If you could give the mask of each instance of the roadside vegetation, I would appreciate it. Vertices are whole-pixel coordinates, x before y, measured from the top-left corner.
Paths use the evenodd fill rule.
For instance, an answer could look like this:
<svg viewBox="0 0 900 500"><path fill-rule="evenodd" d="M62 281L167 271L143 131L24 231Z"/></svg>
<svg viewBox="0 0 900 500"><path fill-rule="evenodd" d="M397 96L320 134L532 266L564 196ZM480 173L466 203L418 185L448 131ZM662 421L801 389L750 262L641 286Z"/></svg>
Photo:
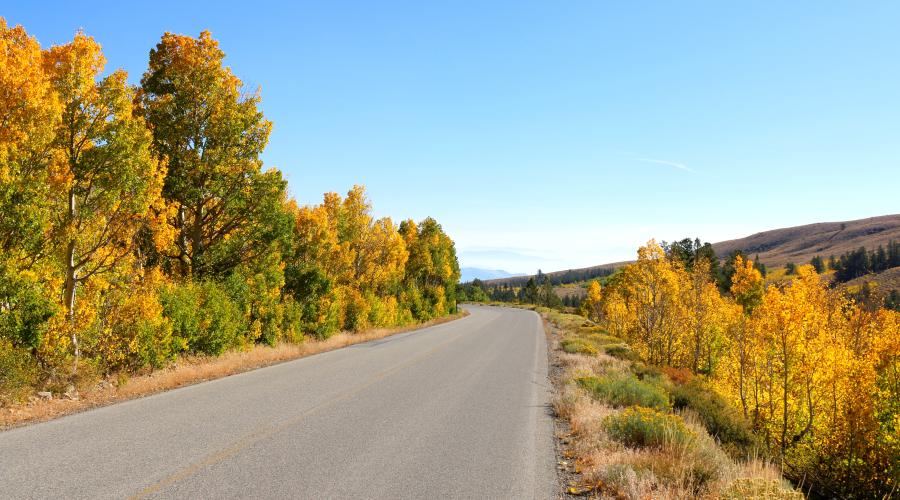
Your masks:
<svg viewBox="0 0 900 500"><path fill-rule="evenodd" d="M553 326L558 350L552 355L561 372L555 376L557 392L553 402L556 414L567 422L569 435L561 437L568 443L563 453L566 459L573 461L579 480L569 488L570 494L634 499L657 498L804 498L782 478L780 469L758 456L759 449L755 441L742 439L750 434L750 425L737 414L724 412L705 401L706 393L690 387L696 379L683 371L656 368L634 359L619 338L609 335L600 327L579 315L537 308ZM591 347L573 352L563 346L576 344Z"/></svg>
<svg viewBox="0 0 900 500"><path fill-rule="evenodd" d="M565 308L551 298L514 291L525 302L580 313L564 320L560 359L573 361L564 396L581 405L601 404L595 424L607 437L613 428L601 423L610 412L635 405L662 413L672 411L705 430L729 456L740 461L752 456L776 465L783 475L812 497L885 498L897 493L900 483L900 318L890 299L850 292L834 286L815 269L828 273L825 259L783 270L785 279L766 282L763 266L737 253L723 263L701 245L659 245L652 241L638 251L637 261L600 280L589 283L580 308ZM648 412L615 425L618 435L641 419L660 423L666 421ZM680 427L669 426L666 433L680 434ZM699 484L684 477L681 485ZM668 395L663 403L658 396L662 390ZM587 423L574 419L575 429ZM570 412L564 404L560 414ZM463 295L473 295L463 286Z"/></svg>
<svg viewBox="0 0 900 500"><path fill-rule="evenodd" d="M358 332L417 324L454 314L459 270L453 243L435 219L395 222L389 218L375 219L363 187L353 187L345 197L329 192L319 205L301 205L287 195L287 183L278 169L264 166L260 158L273 126L260 111L260 91L246 88L224 63L224 54L208 31L194 37L165 33L151 53L139 86L130 85L124 70L104 74L105 60L100 44L81 31L67 44L44 48L20 26L10 27L0 18L0 269L0 407L18 404L40 392L42 397L77 399L79 392L104 380L117 380L163 368L182 358L202 359L264 346L295 345L325 340L341 332Z"/></svg>

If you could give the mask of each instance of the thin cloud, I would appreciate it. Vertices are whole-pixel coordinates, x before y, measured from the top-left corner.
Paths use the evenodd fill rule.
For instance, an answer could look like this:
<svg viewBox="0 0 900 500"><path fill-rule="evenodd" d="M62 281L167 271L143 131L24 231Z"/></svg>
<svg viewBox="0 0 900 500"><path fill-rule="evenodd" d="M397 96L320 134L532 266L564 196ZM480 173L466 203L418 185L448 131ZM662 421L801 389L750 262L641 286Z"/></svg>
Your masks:
<svg viewBox="0 0 900 500"><path fill-rule="evenodd" d="M647 158L636 158L633 160L642 162L651 163L669 166L682 170L693 173L697 173L696 171L681 163L664 160L655 159Z"/></svg>

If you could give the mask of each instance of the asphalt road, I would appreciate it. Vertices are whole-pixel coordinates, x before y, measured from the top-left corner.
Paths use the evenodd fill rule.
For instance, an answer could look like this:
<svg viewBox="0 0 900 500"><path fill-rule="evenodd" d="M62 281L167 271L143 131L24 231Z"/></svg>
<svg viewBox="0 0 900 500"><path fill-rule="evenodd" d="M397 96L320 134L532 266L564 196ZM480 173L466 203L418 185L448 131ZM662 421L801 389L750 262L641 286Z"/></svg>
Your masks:
<svg viewBox="0 0 900 500"><path fill-rule="evenodd" d="M460 320L253 371L0 433L0 498L517 498L550 498L557 494L547 371L547 350L541 322L535 313L523 310L470 306L471 315Z"/></svg>

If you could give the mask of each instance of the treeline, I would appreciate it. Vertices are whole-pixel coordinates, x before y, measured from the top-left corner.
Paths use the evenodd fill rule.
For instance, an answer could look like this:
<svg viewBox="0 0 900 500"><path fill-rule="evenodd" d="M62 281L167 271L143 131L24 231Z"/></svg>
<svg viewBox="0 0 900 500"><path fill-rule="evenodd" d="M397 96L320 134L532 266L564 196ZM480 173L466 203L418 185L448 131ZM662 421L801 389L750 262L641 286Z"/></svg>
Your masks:
<svg viewBox="0 0 900 500"><path fill-rule="evenodd" d="M831 256L828 262L828 267L834 270L836 282L845 282L868 274L881 272L896 267L900 267L900 242L890 241L886 248L880 245L872 251L868 251L863 247L843 254L836 258ZM818 262L817 268L822 267L823 260L817 256Z"/></svg>
<svg viewBox="0 0 900 500"><path fill-rule="evenodd" d="M739 256L733 260L729 289L722 294L708 259L694 259L690 266L678 251L667 250L652 241L638 251L638 260L607 280L605 286L593 282L584 305L584 313L611 333L627 341L639 357L654 365L690 370L727 401L755 432L764 453L782 464L786 474L807 490L825 497L871 498L891 496L900 482L900 314L885 308L865 308L826 284L809 264L797 267L797 278L785 284L766 286L759 269Z"/></svg>
<svg viewBox="0 0 900 500"><path fill-rule="evenodd" d="M97 41L79 31L70 43L44 49L20 26L10 27L0 18L0 357L0 404L37 387L56 387L119 370L129 371L161 366L183 353L215 354L256 343L301 342L307 337L325 338L338 331L404 325L455 312L459 270L453 243L434 219L396 224L390 218L374 219L363 187L354 187L345 198L330 192L318 206L300 206L286 195L286 181L276 168L265 169L260 158L272 127L259 108L260 92L249 92L224 63L224 54L207 31L196 38L166 33L152 51L139 87L130 85L121 69L102 77L106 60Z"/></svg>
<svg viewBox="0 0 900 500"><path fill-rule="evenodd" d="M530 279L535 281L536 285L542 284L545 279L555 286L577 283L609 276L615 272L615 268L607 267L596 267L589 268L561 271L548 274L544 273L539 269L534 276L519 276L492 280L488 283L482 282L482 288L487 288L504 287L518 289L525 287Z"/></svg>
<svg viewBox="0 0 900 500"><path fill-rule="evenodd" d="M593 281L602 284L615 275L621 268L591 268L546 274L540 270L533 276L512 278L501 281L486 282L476 279L471 282L460 285L461 300L480 302L491 301L513 303L524 303L553 308L563 307L580 308L587 293L551 294L553 287L568 284L585 284L589 287ZM747 260L742 251L734 251L725 259L720 261L710 243L703 243L698 239L685 238L671 243L663 242L659 245L670 258L678 260L685 269L691 270L696 265L702 265L709 268L709 274L720 289L725 293L730 287L731 279L735 272L735 263L738 258ZM767 272L766 266L760 262L757 254L752 264L764 277Z"/></svg>
<svg viewBox="0 0 900 500"><path fill-rule="evenodd" d="M478 279L459 285L459 301L488 302L527 303L552 308L580 306L582 298L580 294L569 294L562 297L556 292L554 282L550 275L545 274L538 270L537 274L528 278L522 286L514 286L508 283L486 283Z"/></svg>

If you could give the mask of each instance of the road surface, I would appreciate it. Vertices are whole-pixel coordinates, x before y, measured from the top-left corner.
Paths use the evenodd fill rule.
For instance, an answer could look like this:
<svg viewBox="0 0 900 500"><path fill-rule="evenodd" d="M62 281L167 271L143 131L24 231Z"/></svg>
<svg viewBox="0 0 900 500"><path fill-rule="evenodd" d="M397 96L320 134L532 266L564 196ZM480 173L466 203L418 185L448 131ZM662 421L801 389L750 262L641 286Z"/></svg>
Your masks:
<svg viewBox="0 0 900 500"><path fill-rule="evenodd" d="M469 305L470 317L253 371L0 433L0 498L517 498L550 498L557 494L551 421L548 408L547 348L540 319L531 311Z"/></svg>

